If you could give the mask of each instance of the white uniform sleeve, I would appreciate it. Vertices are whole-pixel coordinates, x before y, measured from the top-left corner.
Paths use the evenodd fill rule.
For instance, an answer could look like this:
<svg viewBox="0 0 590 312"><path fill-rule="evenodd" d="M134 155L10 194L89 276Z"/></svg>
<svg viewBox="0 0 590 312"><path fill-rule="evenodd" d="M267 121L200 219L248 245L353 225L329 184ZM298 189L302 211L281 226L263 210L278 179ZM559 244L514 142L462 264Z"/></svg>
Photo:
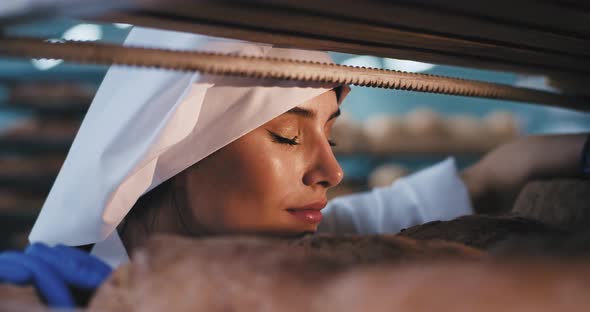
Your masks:
<svg viewBox="0 0 590 312"><path fill-rule="evenodd" d="M396 233L405 228L424 223L437 220L450 220L459 216L472 213L472 209L468 192L463 182L458 175L454 159L449 158L433 166L397 180L391 186L374 189L368 192L340 197L333 199L323 211L323 218L317 232L369 234L388 233Z"/></svg>

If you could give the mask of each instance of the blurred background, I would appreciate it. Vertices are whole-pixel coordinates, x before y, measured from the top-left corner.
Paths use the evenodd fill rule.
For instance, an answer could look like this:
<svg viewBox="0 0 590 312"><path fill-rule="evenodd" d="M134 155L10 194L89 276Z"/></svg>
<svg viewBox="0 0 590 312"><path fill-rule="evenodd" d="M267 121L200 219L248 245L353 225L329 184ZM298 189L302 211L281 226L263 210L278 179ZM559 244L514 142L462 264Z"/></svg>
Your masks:
<svg viewBox="0 0 590 312"><path fill-rule="evenodd" d="M494 147L523 135L550 133L590 132L590 114L533 105L494 100L358 87L354 87L342 107L343 114L334 127L333 138L336 143L335 152L345 172L345 181L329 195L334 196L390 184L396 179L453 155L460 167L468 166ZM63 63L59 60L13 59L0 59L0 232L0 249L19 248L27 244L26 237L60 168L81 121L106 71L106 66L82 66ZM551 82L540 76L523 76L512 73L488 71L366 56L332 53L334 60L340 64L371 67L458 77L546 90L552 90ZM11 26L4 31L6 35L32 36L60 40L82 40L121 43L133 26L126 24L92 24L70 19L57 19Z"/></svg>

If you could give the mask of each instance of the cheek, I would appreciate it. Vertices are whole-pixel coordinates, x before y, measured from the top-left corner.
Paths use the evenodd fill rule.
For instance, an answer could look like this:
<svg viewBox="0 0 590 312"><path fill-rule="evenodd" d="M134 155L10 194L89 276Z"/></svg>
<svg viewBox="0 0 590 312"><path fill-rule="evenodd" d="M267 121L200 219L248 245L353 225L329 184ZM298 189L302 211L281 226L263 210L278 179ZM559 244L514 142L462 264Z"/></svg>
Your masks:
<svg viewBox="0 0 590 312"><path fill-rule="evenodd" d="M251 135L236 143L228 152L233 152L232 157L235 164L234 169L236 174L242 181L236 185L236 195L239 194L245 202L254 201L268 205L279 205L281 201L288 197L289 192L297 181L301 165L298 159L297 154L293 149L288 146L280 145L274 142L262 135Z"/></svg>
<svg viewBox="0 0 590 312"><path fill-rule="evenodd" d="M278 221L284 207L291 201L296 194L298 182L302 179L298 173L302 171L303 162L294 149L273 142L262 134L256 131L243 137L202 161L189 176L189 186L193 191L189 201L193 215L197 223L213 232L227 232L255 230L270 226Z"/></svg>

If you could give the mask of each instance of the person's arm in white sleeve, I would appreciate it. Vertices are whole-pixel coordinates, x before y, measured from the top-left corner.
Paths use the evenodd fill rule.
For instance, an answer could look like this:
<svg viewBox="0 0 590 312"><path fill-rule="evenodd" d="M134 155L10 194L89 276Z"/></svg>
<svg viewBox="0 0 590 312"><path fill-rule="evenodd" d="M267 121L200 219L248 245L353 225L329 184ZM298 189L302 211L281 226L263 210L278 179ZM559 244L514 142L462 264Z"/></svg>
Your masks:
<svg viewBox="0 0 590 312"><path fill-rule="evenodd" d="M323 219L317 232L370 234L383 233L396 233L404 228L423 223L436 220L449 220L459 216L472 213L472 209L468 192L459 175L453 158L448 158L447 160L398 180L388 187L376 188L368 192L340 197L332 200L323 211Z"/></svg>
<svg viewBox="0 0 590 312"><path fill-rule="evenodd" d="M497 213L511 210L518 195L527 183L532 180L562 178L581 178L584 173L581 167L581 158L589 133L577 134L543 135L523 137L497 147L476 163L464 170L461 174L463 180L469 191L474 210L478 213Z"/></svg>

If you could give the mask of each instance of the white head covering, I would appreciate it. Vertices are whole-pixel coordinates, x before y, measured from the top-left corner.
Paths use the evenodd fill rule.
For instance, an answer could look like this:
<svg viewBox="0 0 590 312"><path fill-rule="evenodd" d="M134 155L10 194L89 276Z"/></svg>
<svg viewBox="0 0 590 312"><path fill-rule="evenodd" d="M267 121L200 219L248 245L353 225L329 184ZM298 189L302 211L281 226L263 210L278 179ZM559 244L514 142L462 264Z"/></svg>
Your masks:
<svg viewBox="0 0 590 312"><path fill-rule="evenodd" d="M113 66L108 71L93 101L29 237L31 242L41 241L49 244L84 245L102 241L115 229L140 196L219 149L268 121L294 107L329 90L335 86L304 85L286 81L265 82L251 79L224 77L149 69L126 68ZM239 55L264 56L332 63L327 53L310 51L274 48L270 45L215 38L192 34L141 28L134 28L125 41L125 45L217 52Z"/></svg>

